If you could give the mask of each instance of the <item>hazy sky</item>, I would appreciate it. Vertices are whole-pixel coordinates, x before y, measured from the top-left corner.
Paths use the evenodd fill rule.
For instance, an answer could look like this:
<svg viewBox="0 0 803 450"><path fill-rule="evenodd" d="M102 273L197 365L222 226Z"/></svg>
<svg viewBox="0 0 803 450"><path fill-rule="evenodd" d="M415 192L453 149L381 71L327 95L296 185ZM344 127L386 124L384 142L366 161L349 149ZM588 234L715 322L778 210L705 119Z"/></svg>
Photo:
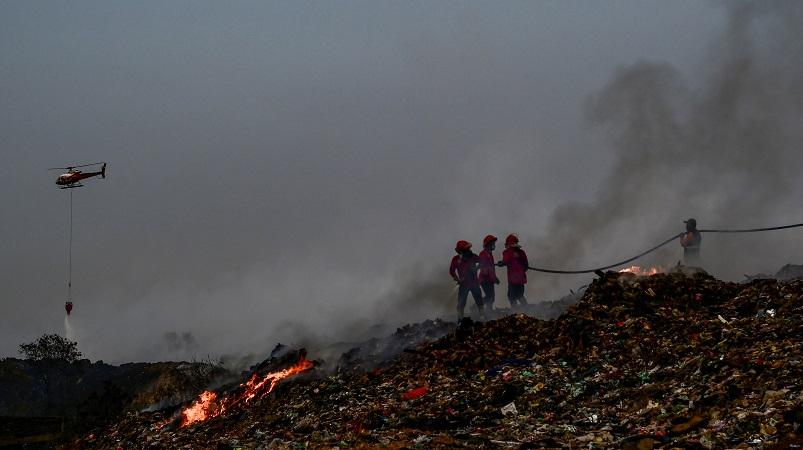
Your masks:
<svg viewBox="0 0 803 450"><path fill-rule="evenodd" d="M200 356L264 350L276 339L299 332L334 333L357 317L370 321L393 302L427 316L452 310L454 300L448 295L425 301L407 293L452 289L446 270L455 240L468 239L478 245L485 233L519 232L533 260L568 204L603 199L612 182L640 169L622 162L635 142L617 130L631 110L617 81L640 67L662 67L693 103L716 79L715 61L730 37L729 9L718 3L693 1L389 2L245 2L129 2L105 1L0 1L0 149L4 166L0 250L0 355L15 356L17 345L47 332L63 332L69 192L57 190L49 167L108 160L108 179L89 181L74 193L73 293L75 308L72 319L82 351L93 359L119 361L183 357L164 343L165 332L193 332ZM589 241L567 250L563 261L551 247L544 265L596 265L637 252L682 228L681 198L652 216L643 195ZM794 238L761 240L760 245L778 256L757 262L746 259L726 275L775 269L788 262L803 262L800 233ZM800 198L800 184L779 185L785 201L731 226L775 225L801 218L788 197ZM722 226L723 197L733 202L732 189L693 203L701 225ZM528 297L545 300L589 279L583 276L557 283L537 275ZM768 66L783 75L799 69L800 45ZM646 191L684 191L674 178L640 178ZM802 158L781 140L782 166L798 175ZM774 45L775 32L750 34L762 49ZM701 140L693 130L677 141L686 150ZM697 104L683 109L685 117L704 117L707 110ZM772 109L797 124L802 109ZM725 152L704 164L739 160ZM561 227L589 221L571 213ZM616 239L631 228L638 228L628 239ZM785 7L800 19L794 1Z"/></svg>

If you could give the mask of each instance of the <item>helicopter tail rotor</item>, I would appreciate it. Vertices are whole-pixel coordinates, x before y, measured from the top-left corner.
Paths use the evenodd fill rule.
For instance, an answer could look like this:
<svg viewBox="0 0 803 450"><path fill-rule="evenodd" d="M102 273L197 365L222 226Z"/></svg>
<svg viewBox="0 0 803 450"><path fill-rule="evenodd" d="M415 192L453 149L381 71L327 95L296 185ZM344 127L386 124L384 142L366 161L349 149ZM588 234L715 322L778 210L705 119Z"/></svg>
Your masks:
<svg viewBox="0 0 803 450"><path fill-rule="evenodd" d="M106 176L106 163L103 163L101 170L101 175L104 180Z"/></svg>

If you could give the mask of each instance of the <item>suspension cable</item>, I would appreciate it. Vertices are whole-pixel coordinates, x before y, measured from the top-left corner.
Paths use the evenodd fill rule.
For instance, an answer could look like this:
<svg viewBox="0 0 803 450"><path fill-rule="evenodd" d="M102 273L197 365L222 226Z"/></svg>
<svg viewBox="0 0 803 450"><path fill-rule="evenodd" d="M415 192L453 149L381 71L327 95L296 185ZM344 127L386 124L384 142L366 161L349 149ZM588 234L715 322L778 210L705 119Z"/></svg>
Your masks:
<svg viewBox="0 0 803 450"><path fill-rule="evenodd" d="M73 193L71 188L70 193L70 200L69 223L69 233L68 256L68 301L71 301L71 272L72 274L71 254L73 234Z"/></svg>

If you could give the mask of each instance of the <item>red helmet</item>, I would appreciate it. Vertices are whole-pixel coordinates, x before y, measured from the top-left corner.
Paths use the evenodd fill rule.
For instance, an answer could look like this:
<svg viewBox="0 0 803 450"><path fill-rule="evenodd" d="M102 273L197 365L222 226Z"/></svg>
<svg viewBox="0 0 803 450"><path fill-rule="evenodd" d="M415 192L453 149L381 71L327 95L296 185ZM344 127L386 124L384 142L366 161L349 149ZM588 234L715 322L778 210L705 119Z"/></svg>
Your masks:
<svg viewBox="0 0 803 450"><path fill-rule="evenodd" d="M473 245L469 242L464 240L461 240L457 242L455 247L455 251L459 253L462 252L469 250L472 246Z"/></svg>
<svg viewBox="0 0 803 450"><path fill-rule="evenodd" d="M505 242L505 246L511 246L515 245L519 243L519 238L514 234L509 234L506 239Z"/></svg>
<svg viewBox="0 0 803 450"><path fill-rule="evenodd" d="M486 246L493 242L497 241L498 239L497 237L489 234L483 240L483 246Z"/></svg>

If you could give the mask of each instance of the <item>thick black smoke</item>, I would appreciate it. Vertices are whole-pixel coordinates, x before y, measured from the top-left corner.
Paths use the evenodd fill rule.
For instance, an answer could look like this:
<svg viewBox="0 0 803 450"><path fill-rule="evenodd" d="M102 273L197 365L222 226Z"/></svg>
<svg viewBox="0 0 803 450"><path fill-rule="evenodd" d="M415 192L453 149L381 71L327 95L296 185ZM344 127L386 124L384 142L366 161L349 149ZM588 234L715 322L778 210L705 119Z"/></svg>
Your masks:
<svg viewBox="0 0 803 450"><path fill-rule="evenodd" d="M801 193L800 172L803 160L800 144L803 94L803 5L798 2L728 4L729 22L722 40L716 43L703 65L688 79L667 63L642 61L619 69L605 88L590 98L587 109L589 120L602 131L616 151L616 163L592 202L566 204L555 211L544 235L527 237L536 238L530 247L536 263L542 267L571 268L595 267L628 257L683 230L683 219L696 217L700 228L731 228L780 225L799 221L802 212L795 205ZM725 277L738 277L744 272L776 268L788 262L787 257L801 256L800 236L796 232L732 236L705 234L703 244L704 264L708 270ZM672 264L681 257L676 244L638 263ZM559 285L555 277L538 276L537 288Z"/></svg>

